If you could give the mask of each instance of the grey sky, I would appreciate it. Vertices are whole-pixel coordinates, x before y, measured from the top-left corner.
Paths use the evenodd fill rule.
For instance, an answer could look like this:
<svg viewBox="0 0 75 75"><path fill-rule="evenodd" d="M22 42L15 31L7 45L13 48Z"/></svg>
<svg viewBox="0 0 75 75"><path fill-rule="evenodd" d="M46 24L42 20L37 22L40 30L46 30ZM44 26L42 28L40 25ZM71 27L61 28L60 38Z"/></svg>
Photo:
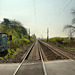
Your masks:
<svg viewBox="0 0 75 75"><path fill-rule="evenodd" d="M63 11L64 7L71 1L69 0L34 0L35 2L36 15L36 19L37 25L35 22L35 17L34 13L33 0L0 0L0 19L2 22L3 18L14 19L19 21L25 26L23 27L30 28L31 32L32 35L34 33L38 36L36 37L41 37L41 35L44 37L46 37L46 31L48 27L49 29L49 37L58 37L58 36L62 37L67 36L67 33L62 31L63 30L63 26L66 24L71 24L72 18L73 20L73 15L71 13L71 9L73 9L74 8L75 10L75 0L72 0L72 1L67 8Z"/></svg>

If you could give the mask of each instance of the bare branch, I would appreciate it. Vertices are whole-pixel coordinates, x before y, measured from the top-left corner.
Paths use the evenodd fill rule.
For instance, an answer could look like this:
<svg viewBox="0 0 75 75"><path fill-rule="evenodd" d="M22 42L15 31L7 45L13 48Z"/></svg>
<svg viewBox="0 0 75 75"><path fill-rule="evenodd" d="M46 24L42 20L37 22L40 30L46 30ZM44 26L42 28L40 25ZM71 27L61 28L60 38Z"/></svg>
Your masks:
<svg viewBox="0 0 75 75"><path fill-rule="evenodd" d="M75 17L72 21L72 24L75 24Z"/></svg>
<svg viewBox="0 0 75 75"><path fill-rule="evenodd" d="M65 24L64 29L71 28L75 29L75 26L71 25L66 25Z"/></svg>

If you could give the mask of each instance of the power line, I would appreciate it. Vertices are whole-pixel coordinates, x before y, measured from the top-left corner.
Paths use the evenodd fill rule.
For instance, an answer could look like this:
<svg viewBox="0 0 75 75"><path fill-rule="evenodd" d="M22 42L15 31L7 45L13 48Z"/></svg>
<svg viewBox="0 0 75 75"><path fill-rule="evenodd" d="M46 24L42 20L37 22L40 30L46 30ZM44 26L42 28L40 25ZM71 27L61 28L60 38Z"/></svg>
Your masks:
<svg viewBox="0 0 75 75"><path fill-rule="evenodd" d="M65 4L67 0L66 0L62 3Z"/></svg>
<svg viewBox="0 0 75 75"><path fill-rule="evenodd" d="M72 1L73 0L69 0L71 1L63 8L62 12L59 12L61 13L57 16L61 15L63 11L67 8Z"/></svg>
<svg viewBox="0 0 75 75"><path fill-rule="evenodd" d="M37 19L36 12L36 8L35 1L37 0L33 0L33 4L34 12L35 21L36 29L37 31Z"/></svg>

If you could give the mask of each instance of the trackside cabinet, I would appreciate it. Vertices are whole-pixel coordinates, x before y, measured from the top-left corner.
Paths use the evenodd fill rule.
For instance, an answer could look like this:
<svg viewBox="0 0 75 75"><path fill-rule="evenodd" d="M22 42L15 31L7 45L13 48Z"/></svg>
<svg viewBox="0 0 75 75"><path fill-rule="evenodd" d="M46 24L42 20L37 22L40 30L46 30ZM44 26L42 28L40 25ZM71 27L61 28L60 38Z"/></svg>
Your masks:
<svg viewBox="0 0 75 75"><path fill-rule="evenodd" d="M0 52L7 50L7 34L5 33L0 33Z"/></svg>

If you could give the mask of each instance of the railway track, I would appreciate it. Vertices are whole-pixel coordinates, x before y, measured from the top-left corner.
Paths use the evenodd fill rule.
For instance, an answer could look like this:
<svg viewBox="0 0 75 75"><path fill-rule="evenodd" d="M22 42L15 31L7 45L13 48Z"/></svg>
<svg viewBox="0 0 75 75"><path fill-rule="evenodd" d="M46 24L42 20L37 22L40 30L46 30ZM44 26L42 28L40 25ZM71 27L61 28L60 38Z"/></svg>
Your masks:
<svg viewBox="0 0 75 75"><path fill-rule="evenodd" d="M60 49L72 55L73 56L75 56L75 51L72 51L64 49L60 47L57 48ZM56 48L58 47L53 45L51 45Z"/></svg>
<svg viewBox="0 0 75 75"><path fill-rule="evenodd" d="M70 59L74 60L75 59L75 55L72 51L71 54L69 50L69 52L64 50L62 50L56 47L46 43L42 41L39 41L39 42L41 46L44 51L45 55L46 55L48 60L53 60L66 59Z"/></svg>
<svg viewBox="0 0 75 75"><path fill-rule="evenodd" d="M47 75L47 74L44 63L42 54L40 46L37 40L29 49L25 57L21 63L16 70L13 75Z"/></svg>
<svg viewBox="0 0 75 75"><path fill-rule="evenodd" d="M55 60L70 59L75 59L74 55L71 55L72 53L71 54L68 52L60 49L54 46L53 46L41 41L36 41L29 49L25 57L14 73L13 75L47 75L47 72L45 66L44 61L48 61L51 60L49 61Z"/></svg>

